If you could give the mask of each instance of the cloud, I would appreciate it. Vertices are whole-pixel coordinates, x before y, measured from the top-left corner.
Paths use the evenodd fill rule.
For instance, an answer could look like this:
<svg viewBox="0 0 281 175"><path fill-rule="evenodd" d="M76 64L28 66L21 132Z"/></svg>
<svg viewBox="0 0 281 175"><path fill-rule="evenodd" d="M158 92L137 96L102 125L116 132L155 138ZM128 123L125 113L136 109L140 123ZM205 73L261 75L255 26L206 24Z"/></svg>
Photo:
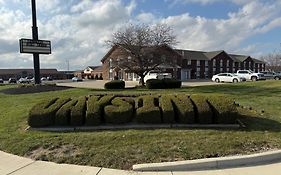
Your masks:
<svg viewBox="0 0 281 175"><path fill-rule="evenodd" d="M257 1L255 0L167 0L165 1L170 2L173 4L171 5L182 4L198 3L204 5L206 5L215 3L220 2L226 2L226 1L230 2L240 5L248 4L246 3Z"/></svg>
<svg viewBox="0 0 281 175"><path fill-rule="evenodd" d="M276 18L281 7L281 4L272 4L262 3L257 1L253 1L246 4L236 12L229 14L227 19L210 19L203 17L198 16L196 17L192 17L187 13L176 16L172 16L162 19L161 22L172 26L175 30L178 39L180 43L177 47L186 49L205 50L219 50L223 49L231 52L241 50L241 44L249 38L261 32L266 32L272 29L280 26L280 17ZM252 54L254 53L253 49L248 49L248 54Z"/></svg>
<svg viewBox="0 0 281 175"><path fill-rule="evenodd" d="M127 23L134 23L135 22L153 24L160 22L165 23L173 27L175 33L180 43L175 47L179 48L201 50L218 50L225 49L225 51L249 54L255 53L261 48L260 44L251 43L248 45L242 44L250 38L277 28L281 26L281 19L280 14L281 2L275 4L259 1L231 0L232 2L242 4L238 11L229 13L227 19L214 19L198 16L192 16L187 12L177 15L165 17L159 16L152 11L143 11L139 12L137 1L133 0L126 3L121 0L99 0L95 1L87 0L80 1L72 0L64 1L52 0L50 1L38 0L37 4L38 14L39 39L51 40L52 44L52 55L40 55L41 65L42 68L50 68L67 69L66 61L70 61L70 69L82 69L87 66L100 64L101 59L109 49L104 42L112 36L112 33ZM19 54L19 48L18 39L23 38L31 38L31 15L24 10L30 10L29 3L25 3L26 9L15 8L10 8L8 4L8 0L0 0L0 4L4 4L0 7L0 52L1 68L33 67L32 54ZM20 0L13 0L14 4L19 6L23 2ZM214 3L209 0L202 1L202 3ZM51 10L49 14L47 10Z"/></svg>

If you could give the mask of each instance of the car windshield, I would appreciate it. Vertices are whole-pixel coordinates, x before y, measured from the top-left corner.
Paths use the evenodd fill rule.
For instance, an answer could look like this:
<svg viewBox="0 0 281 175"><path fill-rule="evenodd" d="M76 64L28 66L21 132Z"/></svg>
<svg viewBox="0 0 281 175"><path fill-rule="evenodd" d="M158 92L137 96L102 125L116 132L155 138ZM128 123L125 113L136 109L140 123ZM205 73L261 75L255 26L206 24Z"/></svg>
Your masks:
<svg viewBox="0 0 281 175"><path fill-rule="evenodd" d="M253 71L251 70L248 71L251 73L253 73Z"/></svg>

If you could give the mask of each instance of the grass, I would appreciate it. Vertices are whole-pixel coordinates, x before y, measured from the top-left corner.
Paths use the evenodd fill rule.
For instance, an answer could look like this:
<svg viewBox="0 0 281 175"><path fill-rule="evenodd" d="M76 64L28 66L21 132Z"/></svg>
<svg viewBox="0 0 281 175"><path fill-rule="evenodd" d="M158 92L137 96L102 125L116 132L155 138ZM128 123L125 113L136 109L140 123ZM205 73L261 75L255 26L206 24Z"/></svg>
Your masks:
<svg viewBox="0 0 281 175"><path fill-rule="evenodd" d="M75 89L70 89L61 91L20 95L7 95L0 93L0 150L23 156L30 157L35 159L52 161L60 163L70 163L74 164L98 166L123 169L130 169L132 165L137 163L171 161L241 154L246 154L268 150L281 148L281 81L263 81L261 82L252 82L199 87L185 88L174 90L150 90L142 89L118 90L113 91L105 90ZM129 94L142 93L169 93L200 94L219 95L224 94L235 99L235 101L246 108L251 108L255 110L248 110L240 109L245 116L241 120L246 124L247 128L230 130L224 129L167 129L145 130L104 131L96 132L72 132L60 133L29 131L25 131L27 124L27 115L32 106L43 99L60 96L73 97L90 94L99 94L101 93ZM0 89L10 88L13 86L0 86Z"/></svg>

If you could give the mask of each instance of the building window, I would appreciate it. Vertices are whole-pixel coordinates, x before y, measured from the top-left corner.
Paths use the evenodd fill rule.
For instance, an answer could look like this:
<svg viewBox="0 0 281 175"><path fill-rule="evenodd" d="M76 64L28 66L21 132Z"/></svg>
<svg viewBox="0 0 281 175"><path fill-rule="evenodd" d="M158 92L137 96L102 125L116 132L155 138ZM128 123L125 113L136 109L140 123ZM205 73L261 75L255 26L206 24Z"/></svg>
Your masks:
<svg viewBox="0 0 281 175"><path fill-rule="evenodd" d="M223 67L223 60L220 60L220 67Z"/></svg>
<svg viewBox="0 0 281 175"><path fill-rule="evenodd" d="M230 61L228 59L227 61L227 67L229 67L229 65Z"/></svg>
<svg viewBox="0 0 281 175"><path fill-rule="evenodd" d="M187 61L187 65L191 65L191 60L188 59Z"/></svg>
<svg viewBox="0 0 281 175"><path fill-rule="evenodd" d="M205 61L205 67L208 67L208 61Z"/></svg>
<svg viewBox="0 0 281 175"><path fill-rule="evenodd" d="M216 60L214 58L213 63L213 67L216 67Z"/></svg>
<svg viewBox="0 0 281 175"><path fill-rule="evenodd" d="M200 60L197 60L197 66L200 66Z"/></svg>

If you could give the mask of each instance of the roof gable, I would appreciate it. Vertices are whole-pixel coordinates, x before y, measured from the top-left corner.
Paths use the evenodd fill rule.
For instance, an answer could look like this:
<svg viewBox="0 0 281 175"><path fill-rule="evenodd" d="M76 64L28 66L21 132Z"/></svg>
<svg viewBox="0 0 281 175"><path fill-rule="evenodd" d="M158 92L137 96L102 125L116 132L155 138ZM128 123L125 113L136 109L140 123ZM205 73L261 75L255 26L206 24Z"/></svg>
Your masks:
<svg viewBox="0 0 281 175"><path fill-rule="evenodd" d="M212 59L218 55L224 52L224 53L228 54L222 50L218 50L220 51L213 51L204 53L204 56L205 54L207 58L208 57L210 59Z"/></svg>
<svg viewBox="0 0 281 175"><path fill-rule="evenodd" d="M174 50L174 49L167 45L162 45L160 46L144 47L143 46L144 51L151 51L153 49L163 48L163 47L172 52L176 54L181 57L183 56ZM121 46L113 46L106 54L101 60L102 64L116 49L117 49Z"/></svg>
<svg viewBox="0 0 281 175"><path fill-rule="evenodd" d="M246 60L246 59L250 57L251 56L242 55L230 54L229 53L230 57L232 57L235 62L242 62Z"/></svg>
<svg viewBox="0 0 281 175"><path fill-rule="evenodd" d="M184 50L176 49L175 51L180 54L181 54L181 56L185 59L192 59L190 58L194 59L195 58L197 60L209 60L209 58L204 54L205 52L200 51Z"/></svg>

